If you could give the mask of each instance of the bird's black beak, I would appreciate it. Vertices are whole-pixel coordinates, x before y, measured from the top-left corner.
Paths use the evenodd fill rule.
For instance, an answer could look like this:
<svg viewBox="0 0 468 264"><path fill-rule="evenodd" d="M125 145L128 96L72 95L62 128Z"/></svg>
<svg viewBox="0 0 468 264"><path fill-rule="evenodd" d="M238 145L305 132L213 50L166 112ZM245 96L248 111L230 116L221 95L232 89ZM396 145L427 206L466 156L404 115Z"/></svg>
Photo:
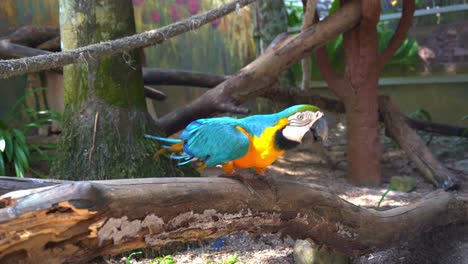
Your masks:
<svg viewBox="0 0 468 264"><path fill-rule="evenodd" d="M328 137L328 126L325 117L322 116L320 119L316 120L310 129L312 133L314 140L317 141L326 142L326 141Z"/></svg>

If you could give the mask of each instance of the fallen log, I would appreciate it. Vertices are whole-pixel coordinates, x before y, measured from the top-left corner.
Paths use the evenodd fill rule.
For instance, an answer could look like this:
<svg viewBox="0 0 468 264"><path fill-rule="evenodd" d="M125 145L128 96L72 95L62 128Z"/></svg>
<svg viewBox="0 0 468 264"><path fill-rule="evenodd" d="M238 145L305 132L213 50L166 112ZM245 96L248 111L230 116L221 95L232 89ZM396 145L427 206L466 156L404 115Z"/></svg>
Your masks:
<svg viewBox="0 0 468 264"><path fill-rule="evenodd" d="M327 245L339 252L355 256L407 242L438 226L466 223L468 212L468 197L437 190L421 201L414 204L385 211L367 209L348 203L321 186L288 178L267 177L268 185L262 180L247 180L254 192L238 181L224 178L164 178L103 181L99 183L87 182L75 182L26 191L7 193L0 198L0 237L0 259L1 263L20 262L32 262L42 258L52 263L75 262L85 262L102 255L113 255L136 248L148 247L157 248L177 242L187 242L205 239L214 239L236 231L246 230L253 233L281 232L296 238L311 238L321 244Z"/></svg>

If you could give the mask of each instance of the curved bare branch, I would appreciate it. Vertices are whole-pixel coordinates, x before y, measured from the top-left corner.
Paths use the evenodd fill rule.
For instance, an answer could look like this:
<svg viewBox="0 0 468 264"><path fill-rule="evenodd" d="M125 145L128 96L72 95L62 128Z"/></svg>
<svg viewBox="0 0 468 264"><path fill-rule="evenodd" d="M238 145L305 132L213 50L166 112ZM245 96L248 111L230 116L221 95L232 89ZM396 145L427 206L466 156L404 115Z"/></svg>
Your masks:
<svg viewBox="0 0 468 264"><path fill-rule="evenodd" d="M400 20L396 30L389 42L386 49L381 53L379 59L379 63L380 71L382 71L384 67L390 60L394 54L398 49L404 41L411 26L413 17L415 10L415 0L403 0L403 5L402 16Z"/></svg>

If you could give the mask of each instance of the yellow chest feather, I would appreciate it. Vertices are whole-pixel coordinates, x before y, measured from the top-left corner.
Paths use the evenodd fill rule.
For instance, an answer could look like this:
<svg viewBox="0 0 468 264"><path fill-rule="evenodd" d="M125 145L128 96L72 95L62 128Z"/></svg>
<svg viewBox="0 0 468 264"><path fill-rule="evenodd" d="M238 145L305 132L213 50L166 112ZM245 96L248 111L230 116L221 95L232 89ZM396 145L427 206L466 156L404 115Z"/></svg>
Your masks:
<svg viewBox="0 0 468 264"><path fill-rule="evenodd" d="M276 149L274 144L274 140L275 134L278 130L282 128L288 124L288 120L286 118L280 120L275 126L267 128L262 134L258 137L254 135L253 137L249 134L241 127L236 128L246 135L249 139L250 145L248 153L243 157L233 161L235 167L244 168L264 168L270 165L277 160L278 157L284 154L285 151Z"/></svg>

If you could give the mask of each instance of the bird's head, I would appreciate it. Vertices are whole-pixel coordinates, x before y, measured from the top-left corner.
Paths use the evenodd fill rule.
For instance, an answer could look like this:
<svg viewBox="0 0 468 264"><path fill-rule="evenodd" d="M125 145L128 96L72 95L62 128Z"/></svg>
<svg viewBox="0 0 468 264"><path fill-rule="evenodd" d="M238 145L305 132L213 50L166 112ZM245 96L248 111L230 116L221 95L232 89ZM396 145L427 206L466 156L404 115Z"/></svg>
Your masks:
<svg viewBox="0 0 468 264"><path fill-rule="evenodd" d="M287 113L288 123L282 131L283 136L288 140L297 142L301 143L303 138L307 132L311 131L313 137L315 141L326 141L328 137L328 126L325 118L323 112L320 111L318 107L311 105L297 105L282 111Z"/></svg>

